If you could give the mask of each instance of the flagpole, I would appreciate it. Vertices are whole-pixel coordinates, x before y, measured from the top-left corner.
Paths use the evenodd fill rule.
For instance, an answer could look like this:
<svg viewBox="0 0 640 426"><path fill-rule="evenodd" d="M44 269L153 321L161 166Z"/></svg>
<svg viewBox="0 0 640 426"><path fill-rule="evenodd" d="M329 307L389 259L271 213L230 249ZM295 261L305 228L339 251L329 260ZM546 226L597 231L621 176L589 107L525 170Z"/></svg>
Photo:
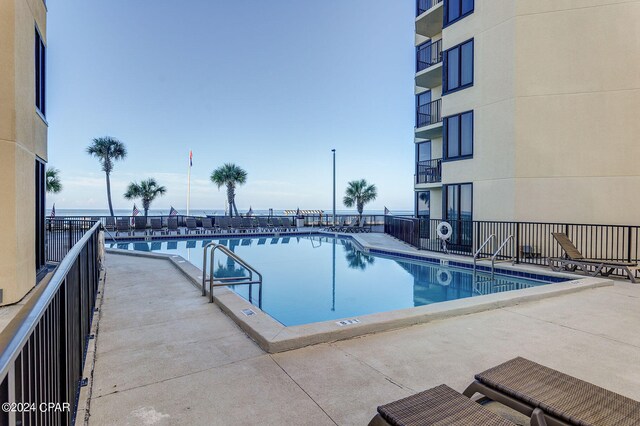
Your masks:
<svg viewBox="0 0 640 426"><path fill-rule="evenodd" d="M191 168L191 163L192 161L191 156L192 151L190 151L189 161L188 174L188 181L187 200L187 216L191 215L190 214L190 188Z"/></svg>

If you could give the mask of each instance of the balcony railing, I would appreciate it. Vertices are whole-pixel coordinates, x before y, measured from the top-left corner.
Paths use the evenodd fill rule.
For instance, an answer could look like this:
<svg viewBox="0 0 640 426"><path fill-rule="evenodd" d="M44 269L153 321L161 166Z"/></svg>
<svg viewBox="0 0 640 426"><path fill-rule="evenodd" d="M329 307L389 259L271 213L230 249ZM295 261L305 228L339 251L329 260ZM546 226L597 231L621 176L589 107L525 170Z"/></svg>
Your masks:
<svg viewBox="0 0 640 426"><path fill-rule="evenodd" d="M428 160L424 161L420 161L417 163L416 182L417 184L432 183L436 183L441 182L441 168L442 158Z"/></svg>
<svg viewBox="0 0 640 426"><path fill-rule="evenodd" d="M432 42L426 43L417 47L417 51L416 66L417 64L416 72L419 72L432 66L442 62L442 39Z"/></svg>
<svg viewBox="0 0 640 426"><path fill-rule="evenodd" d="M438 99L427 104L419 106L417 109L417 120L416 127L418 128L431 125L442 122L441 107L441 99Z"/></svg>
<svg viewBox="0 0 640 426"><path fill-rule="evenodd" d="M440 3L444 0L417 0L417 9L416 16L418 16Z"/></svg>

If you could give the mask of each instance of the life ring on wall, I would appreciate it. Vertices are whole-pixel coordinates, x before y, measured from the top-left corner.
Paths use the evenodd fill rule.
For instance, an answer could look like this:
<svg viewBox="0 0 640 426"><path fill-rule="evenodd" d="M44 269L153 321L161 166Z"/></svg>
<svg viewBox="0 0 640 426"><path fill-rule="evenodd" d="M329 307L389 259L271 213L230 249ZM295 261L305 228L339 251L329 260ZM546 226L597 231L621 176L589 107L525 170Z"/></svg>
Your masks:
<svg viewBox="0 0 640 426"><path fill-rule="evenodd" d="M438 269L436 273L436 276L438 284L442 286L447 286L451 284L452 279L452 275L450 271L443 269Z"/></svg>
<svg viewBox="0 0 640 426"><path fill-rule="evenodd" d="M452 229L451 225L447 222L442 221L444 222L439 223L436 230L437 230L437 234L439 238L445 241L449 239L451 237L452 233Z"/></svg>

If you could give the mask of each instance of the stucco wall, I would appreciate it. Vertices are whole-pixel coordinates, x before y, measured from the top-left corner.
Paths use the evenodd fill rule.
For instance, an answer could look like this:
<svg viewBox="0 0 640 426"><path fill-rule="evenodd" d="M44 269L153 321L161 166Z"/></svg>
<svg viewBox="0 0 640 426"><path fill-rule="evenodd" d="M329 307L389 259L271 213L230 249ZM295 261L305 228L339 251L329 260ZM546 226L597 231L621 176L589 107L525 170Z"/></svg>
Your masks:
<svg viewBox="0 0 640 426"><path fill-rule="evenodd" d="M36 155L45 160L47 156L47 125L36 111L34 82L35 78L34 41L36 25L46 41L46 10L42 0L5 0L0 3L0 85L0 199L2 203L0 210L0 233L3 242L0 246L0 286L3 290L3 304L18 302L35 285L35 191L34 172Z"/></svg>

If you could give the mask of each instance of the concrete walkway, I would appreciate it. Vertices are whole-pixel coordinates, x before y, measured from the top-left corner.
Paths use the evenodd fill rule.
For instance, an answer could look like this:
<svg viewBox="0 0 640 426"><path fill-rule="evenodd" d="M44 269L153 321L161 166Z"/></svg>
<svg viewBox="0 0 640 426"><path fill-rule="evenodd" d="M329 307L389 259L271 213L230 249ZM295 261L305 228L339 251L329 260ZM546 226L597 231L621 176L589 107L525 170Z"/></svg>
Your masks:
<svg viewBox="0 0 640 426"><path fill-rule="evenodd" d="M210 304L168 261L111 254L107 256L107 277L97 339L97 353L90 409L90 425L364 425L374 415L376 406L442 383L461 391L472 380L473 374L516 356L520 355L636 399L640 399L640 334L636 331L640 320L640 286L624 283L498 310L475 314L335 343L319 345L274 355L264 353L214 305Z"/></svg>

